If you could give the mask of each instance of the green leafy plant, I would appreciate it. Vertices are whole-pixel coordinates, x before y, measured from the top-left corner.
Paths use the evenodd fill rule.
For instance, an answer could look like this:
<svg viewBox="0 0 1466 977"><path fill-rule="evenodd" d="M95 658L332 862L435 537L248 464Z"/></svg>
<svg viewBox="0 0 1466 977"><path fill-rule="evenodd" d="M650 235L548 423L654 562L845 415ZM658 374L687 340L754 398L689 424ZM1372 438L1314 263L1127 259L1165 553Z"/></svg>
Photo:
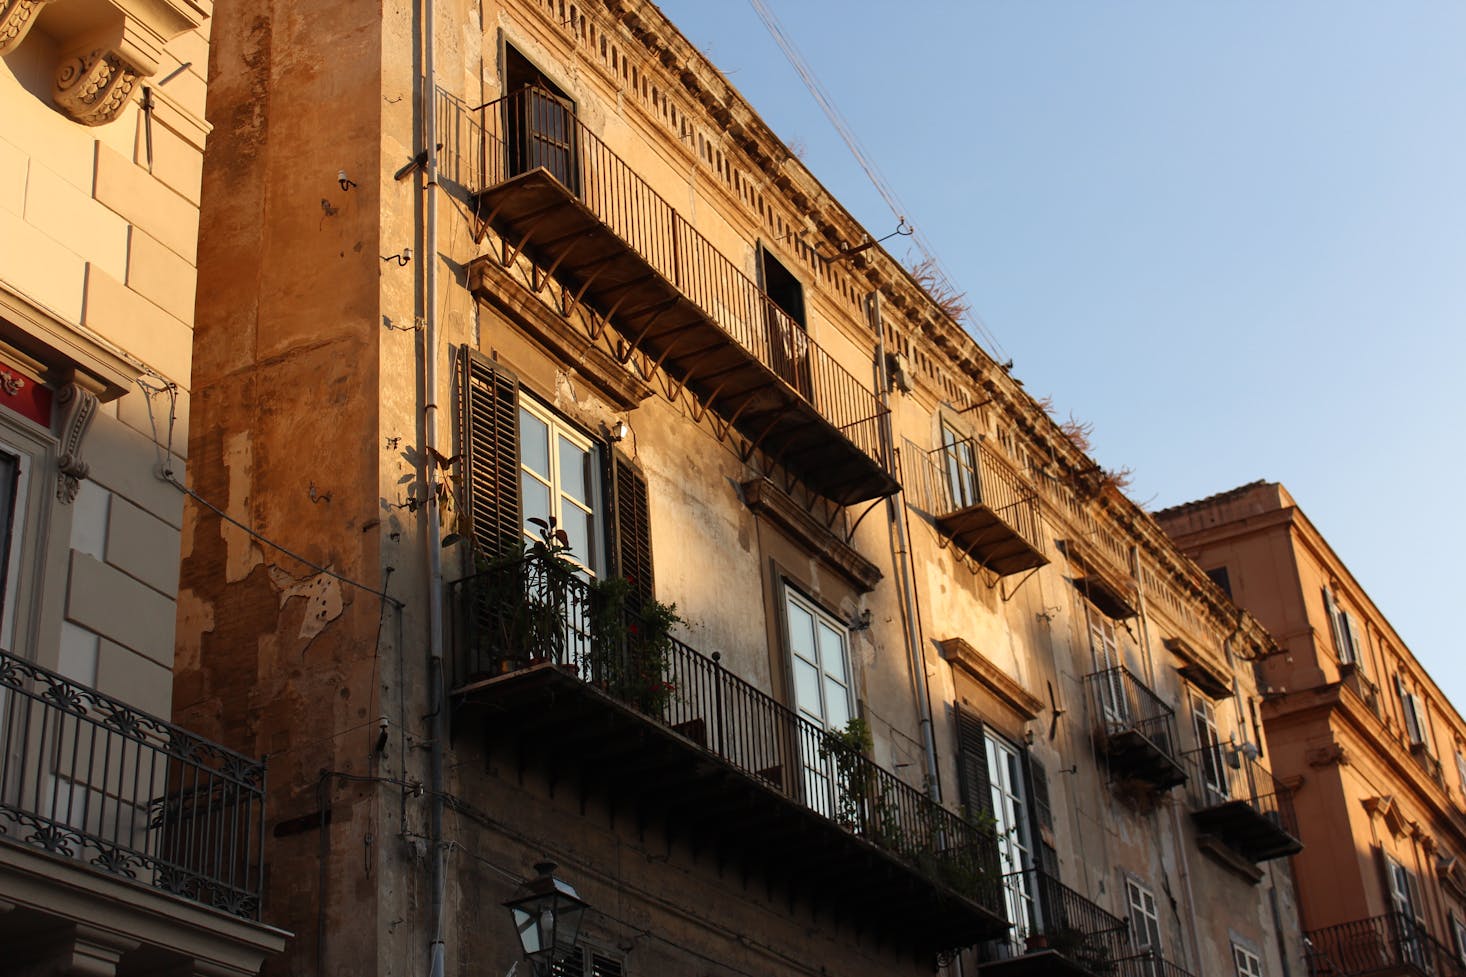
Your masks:
<svg viewBox="0 0 1466 977"><path fill-rule="evenodd" d="M866 758L873 748L873 738L868 724L861 717L850 718L843 729L823 731L818 751L820 759L833 761L837 790L835 818L851 828L864 830L867 826L868 805L874 788L874 768Z"/></svg>
<svg viewBox="0 0 1466 977"><path fill-rule="evenodd" d="M650 599L636 599L629 582L622 577L609 577L590 584L590 650L583 664L583 677L648 715L661 716L678 691L670 676L670 658L673 646L672 629L682 621L674 604L666 604Z"/></svg>

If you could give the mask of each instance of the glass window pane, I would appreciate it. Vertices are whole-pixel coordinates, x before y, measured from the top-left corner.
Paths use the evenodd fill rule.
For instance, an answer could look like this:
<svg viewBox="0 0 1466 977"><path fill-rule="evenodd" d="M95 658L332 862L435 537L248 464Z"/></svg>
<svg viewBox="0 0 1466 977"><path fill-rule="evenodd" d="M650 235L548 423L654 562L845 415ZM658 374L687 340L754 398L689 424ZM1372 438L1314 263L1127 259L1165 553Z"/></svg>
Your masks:
<svg viewBox="0 0 1466 977"><path fill-rule="evenodd" d="M549 459L549 432L547 424L525 409L520 408L521 464L548 481L550 472Z"/></svg>
<svg viewBox="0 0 1466 977"><path fill-rule="evenodd" d="M539 538L540 528L532 525L527 521L532 518L547 520L553 513L551 509L550 493L548 485L529 472L521 472L522 499L526 533L535 539Z"/></svg>
<svg viewBox="0 0 1466 977"><path fill-rule="evenodd" d="M818 673L814 666L796 657L793 666L796 703L799 709L808 713L812 716L822 719L824 714L820 702L820 681Z"/></svg>
<svg viewBox="0 0 1466 977"><path fill-rule="evenodd" d="M833 729L844 728L850 719L849 697L847 689L843 686L833 681L826 679L825 686L826 725Z"/></svg>
<svg viewBox="0 0 1466 977"><path fill-rule="evenodd" d="M588 566L597 566L598 556L595 533L595 523L593 514L570 503L564 503L561 507L561 517L560 524L567 534L570 545L570 557Z"/></svg>
<svg viewBox="0 0 1466 977"><path fill-rule="evenodd" d="M558 440L558 444L560 488L563 493L584 505L589 505L592 495L592 474L591 453L562 436Z"/></svg>
<svg viewBox="0 0 1466 977"><path fill-rule="evenodd" d="M789 638L791 645L791 651L797 656L812 661L817 661L813 640L814 619L808 611L790 601L788 605Z"/></svg>
<svg viewBox="0 0 1466 977"><path fill-rule="evenodd" d="M819 621L819 641L820 661L825 672L843 684L849 682L846 675L844 636L824 622Z"/></svg>

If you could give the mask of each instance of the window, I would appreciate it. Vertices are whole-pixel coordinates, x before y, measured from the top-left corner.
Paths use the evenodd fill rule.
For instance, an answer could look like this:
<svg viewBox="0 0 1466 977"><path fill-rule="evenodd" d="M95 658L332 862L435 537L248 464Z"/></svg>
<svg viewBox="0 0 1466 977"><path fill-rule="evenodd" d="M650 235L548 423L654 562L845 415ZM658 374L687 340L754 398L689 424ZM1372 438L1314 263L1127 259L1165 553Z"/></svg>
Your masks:
<svg viewBox="0 0 1466 977"><path fill-rule="evenodd" d="M525 396L520 399L519 462L524 535L529 542L538 538L539 529L529 519L551 520L566 532L570 542L569 557L592 575L605 572L602 501L600 475L602 463L599 446L546 408Z"/></svg>
<svg viewBox="0 0 1466 977"><path fill-rule="evenodd" d="M1463 799L1466 799L1466 755L1458 744L1455 754L1455 759L1458 775L1458 782L1463 795Z"/></svg>
<svg viewBox="0 0 1466 977"><path fill-rule="evenodd" d="M1123 726L1128 723L1129 711L1125 692L1123 674L1119 671L1123 663L1119 649L1116 622L1092 606L1085 604L1095 671L1103 674L1102 679L1097 687L1105 720L1109 724Z"/></svg>
<svg viewBox="0 0 1466 977"><path fill-rule="evenodd" d="M1466 965L1466 923L1464 923L1460 914L1454 910L1448 912L1450 931L1452 935L1453 947L1458 961Z"/></svg>
<svg viewBox="0 0 1466 977"><path fill-rule="evenodd" d="M1425 931L1422 899L1418 881L1413 873L1389 854L1383 854L1386 878L1389 884L1391 905L1393 912L1392 929L1397 929L1399 950L1402 957L1424 967L1426 949L1419 935Z"/></svg>
<svg viewBox="0 0 1466 977"><path fill-rule="evenodd" d="M13 582L18 581L18 568L13 565L19 561L20 549L19 540L13 539L24 522L16 518L22 488L21 481L23 472L21 456L9 452L0 444L0 648L12 649L13 619L15 601Z"/></svg>
<svg viewBox="0 0 1466 977"><path fill-rule="evenodd" d="M569 957L555 963L552 969L552 977L625 977L624 958L587 945L578 945Z"/></svg>
<svg viewBox="0 0 1466 977"><path fill-rule="evenodd" d="M1251 950L1233 941L1232 950L1236 977L1264 977L1259 956Z"/></svg>
<svg viewBox="0 0 1466 977"><path fill-rule="evenodd" d="M1219 801L1230 798L1230 787L1227 772L1227 759L1224 745L1219 733L1213 703L1193 694L1192 703L1193 729L1201 759L1201 769L1204 786Z"/></svg>
<svg viewBox="0 0 1466 977"><path fill-rule="evenodd" d="M855 714L848 659L848 631L841 623L791 588L785 587L786 622L790 649L794 705L799 715L822 729L842 730ZM803 743L807 800L815 809L833 818L839 809L839 792L832 780L834 768L818 755L818 744Z"/></svg>
<svg viewBox="0 0 1466 977"><path fill-rule="evenodd" d="M1126 878L1126 884L1131 940L1139 955L1149 957L1149 966L1142 969L1149 977L1161 977L1161 971L1158 965L1162 949L1158 910L1154 893L1133 878Z"/></svg>
<svg viewBox="0 0 1466 977"><path fill-rule="evenodd" d="M578 193L578 168L576 158L576 120L574 103L536 67L514 48L506 44L504 90L510 97L504 101L506 137L510 177L542 167L573 193Z"/></svg>
<svg viewBox="0 0 1466 977"><path fill-rule="evenodd" d="M806 399L812 399L812 388L803 286L795 276L768 250L759 246L759 284L768 298L764 311L765 325L768 343L768 366Z"/></svg>
<svg viewBox="0 0 1466 977"><path fill-rule="evenodd" d="M1230 580L1229 573L1226 567L1219 567L1205 571L1206 575L1231 599L1233 596Z"/></svg>
<svg viewBox="0 0 1466 977"><path fill-rule="evenodd" d="M943 422L941 426L942 442L946 465L946 474L953 510L965 509L981 501L975 443L973 439L964 437Z"/></svg>
<svg viewBox="0 0 1466 977"><path fill-rule="evenodd" d="M1365 649L1354 620L1338 603L1330 589L1326 587L1323 591L1323 599L1337 658L1341 664L1351 664L1363 667Z"/></svg>
<svg viewBox="0 0 1466 977"><path fill-rule="evenodd" d="M1430 734L1428 717L1423 700L1413 692L1406 688L1403 681L1396 677L1397 688L1402 704L1406 732L1411 746L1418 746L1430 753L1434 752Z"/></svg>
<svg viewBox="0 0 1466 977"><path fill-rule="evenodd" d="M654 595L647 482L639 469L627 457L592 438L557 413L521 393L516 375L466 347L460 362L459 440L464 498L460 517L461 532L472 537L476 555L492 559L516 555L539 531L529 520L554 518L570 539L572 556L591 574L616 574L630 581L632 600L648 600Z"/></svg>

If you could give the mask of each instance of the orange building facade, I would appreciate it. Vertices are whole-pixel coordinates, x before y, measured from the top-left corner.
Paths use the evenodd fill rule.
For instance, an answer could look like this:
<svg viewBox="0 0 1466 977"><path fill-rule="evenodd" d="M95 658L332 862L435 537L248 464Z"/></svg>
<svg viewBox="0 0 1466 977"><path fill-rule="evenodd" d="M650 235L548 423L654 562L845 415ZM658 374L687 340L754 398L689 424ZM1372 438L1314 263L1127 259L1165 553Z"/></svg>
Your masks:
<svg viewBox="0 0 1466 977"><path fill-rule="evenodd" d="M1304 848L1293 860L1310 971L1317 976L1381 973L1461 974L1466 971L1466 815L1466 724L1332 548L1282 485L1261 481L1157 514L1162 525L1220 586L1267 627L1283 652L1258 663L1268 760L1279 779L1292 787Z"/></svg>

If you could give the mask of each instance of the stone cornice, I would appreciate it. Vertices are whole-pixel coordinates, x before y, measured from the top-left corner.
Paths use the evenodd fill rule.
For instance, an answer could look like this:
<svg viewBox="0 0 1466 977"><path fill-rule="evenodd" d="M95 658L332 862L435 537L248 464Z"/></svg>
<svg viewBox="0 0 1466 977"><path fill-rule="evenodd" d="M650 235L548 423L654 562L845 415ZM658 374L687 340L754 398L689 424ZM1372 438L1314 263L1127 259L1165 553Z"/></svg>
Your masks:
<svg viewBox="0 0 1466 977"><path fill-rule="evenodd" d="M750 510L768 518L829 568L837 573L863 593L873 590L883 576L879 568L860 554L857 550L825 527L780 490L768 478L756 478L740 484L744 502Z"/></svg>
<svg viewBox="0 0 1466 977"><path fill-rule="evenodd" d="M134 381L145 371L143 365L84 328L68 322L48 310L0 284L0 340L26 355L42 366L45 381L57 387L74 382L104 401L110 401L133 389Z"/></svg>
<svg viewBox="0 0 1466 977"><path fill-rule="evenodd" d="M1035 719L1045 707L1043 701L1028 691L1002 669L975 649L962 637L953 637L937 642L947 660L967 674L980 685L1027 721Z"/></svg>

